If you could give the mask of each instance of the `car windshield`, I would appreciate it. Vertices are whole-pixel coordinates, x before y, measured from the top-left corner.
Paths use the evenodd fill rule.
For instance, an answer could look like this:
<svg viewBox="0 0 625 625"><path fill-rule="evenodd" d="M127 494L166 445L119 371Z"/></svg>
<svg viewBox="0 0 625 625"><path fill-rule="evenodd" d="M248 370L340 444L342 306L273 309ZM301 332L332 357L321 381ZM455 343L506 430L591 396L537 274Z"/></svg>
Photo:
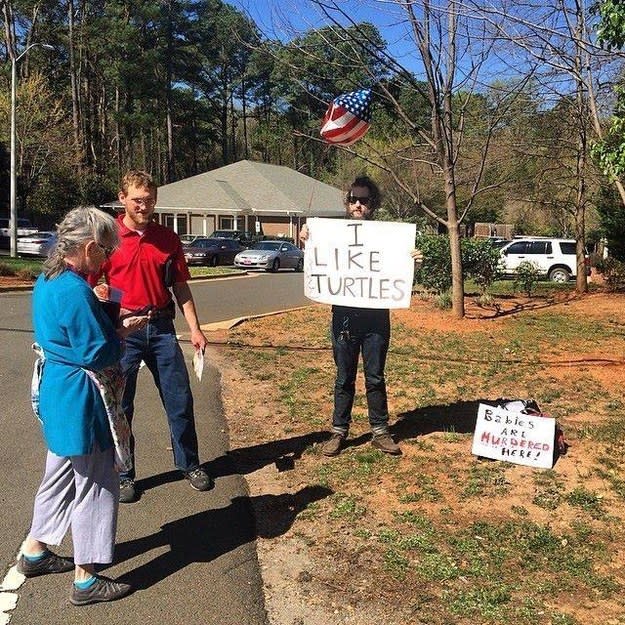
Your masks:
<svg viewBox="0 0 625 625"><path fill-rule="evenodd" d="M494 247L497 248L501 248L511 242L508 240L503 239L501 240L489 240L490 244Z"/></svg>
<svg viewBox="0 0 625 625"><path fill-rule="evenodd" d="M254 245L252 249L274 251L279 249L281 245L281 242L267 241L263 241L265 242L260 242Z"/></svg>
<svg viewBox="0 0 625 625"><path fill-rule="evenodd" d="M196 239L192 244L193 246L200 247L208 247L212 246L221 245L222 243L220 240L216 239Z"/></svg>
<svg viewBox="0 0 625 625"><path fill-rule="evenodd" d="M211 236L218 238L236 238L245 237L247 233L243 231L225 230L218 230L213 232Z"/></svg>

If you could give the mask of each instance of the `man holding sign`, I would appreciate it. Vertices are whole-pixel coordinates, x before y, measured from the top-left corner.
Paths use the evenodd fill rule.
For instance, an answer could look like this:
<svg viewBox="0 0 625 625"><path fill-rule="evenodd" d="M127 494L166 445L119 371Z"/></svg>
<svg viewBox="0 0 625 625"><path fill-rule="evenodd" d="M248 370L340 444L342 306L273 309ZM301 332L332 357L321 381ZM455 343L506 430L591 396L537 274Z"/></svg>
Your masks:
<svg viewBox="0 0 625 625"><path fill-rule="evenodd" d="M345 198L346 218L352 222L342 223L340 229L334 220L313 219L300 231L300 239L306 241L306 295L313 300L332 304L332 337L333 355L337 370L334 391L334 406L331 437L323 446L322 453L327 456L337 456L345 444L351 420L359 355L362 353L369 421L373 436L371 445L385 453L400 456L401 450L390 435L384 368L390 340L390 308L409 307L414 264L410 257L420 259L420 252L414 251L415 225L380 222L375 226L377 235L389 228L403 240L391 239L391 245L380 245L377 236L372 246L369 242L371 230L360 222L373 220L380 203L380 193L377 186L369 177L356 177Z"/></svg>

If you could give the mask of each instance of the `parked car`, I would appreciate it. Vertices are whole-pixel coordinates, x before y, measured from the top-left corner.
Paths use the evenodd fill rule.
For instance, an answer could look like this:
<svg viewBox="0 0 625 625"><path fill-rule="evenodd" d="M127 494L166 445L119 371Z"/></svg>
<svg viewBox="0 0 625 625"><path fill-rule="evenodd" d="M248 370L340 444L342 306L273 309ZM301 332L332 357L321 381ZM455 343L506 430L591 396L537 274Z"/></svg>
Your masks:
<svg viewBox="0 0 625 625"><path fill-rule="evenodd" d="M25 218L17 218L17 232L18 236L28 236L37 232L38 232L37 228L31 224L29 220ZM0 218L0 234L6 236L10 236L10 218Z"/></svg>
<svg viewBox="0 0 625 625"><path fill-rule="evenodd" d="M41 231L28 236L21 236L17 238L17 251L18 255L47 256L50 249L55 243L56 239L56 233L49 231Z"/></svg>
<svg viewBox="0 0 625 625"><path fill-rule="evenodd" d="M264 240L256 243L249 249L239 253L234 260L235 267L250 269L262 269L275 272L282 268L291 268L298 272L303 271L304 265L304 252L292 243L279 240Z"/></svg>
<svg viewBox="0 0 625 625"><path fill-rule="evenodd" d="M11 240L10 227L10 218L0 218L0 249L9 249ZM17 236L28 236L38 232L37 228L31 224L29 220L25 218L17 218Z"/></svg>
<svg viewBox="0 0 625 625"><path fill-rule="evenodd" d="M519 265L526 260L537 266L542 276L556 282L566 282L577 275L576 246L575 240L540 237L523 237L509 242L501 248L502 264L505 275L514 276ZM587 275L590 275L589 258L586 254L586 267Z"/></svg>
<svg viewBox="0 0 625 625"><path fill-rule="evenodd" d="M237 230L216 230L209 236L212 238L227 238L234 239L240 242L243 246L248 247L258 240L259 237L255 234L249 231Z"/></svg>
<svg viewBox="0 0 625 625"><path fill-rule="evenodd" d="M487 239L492 246L496 248L501 248L511 242L511 240L502 238L500 237L490 237Z"/></svg>
<svg viewBox="0 0 625 625"><path fill-rule="evenodd" d="M183 245L192 245L194 241L200 238L205 238L201 236L203 235L182 234L184 235L179 235L179 237Z"/></svg>
<svg viewBox="0 0 625 625"><path fill-rule="evenodd" d="M223 265L231 265L236 255L240 252L245 249L237 240L221 238L199 238L194 241L192 245L183 245L183 252L188 265L208 265L212 266Z"/></svg>

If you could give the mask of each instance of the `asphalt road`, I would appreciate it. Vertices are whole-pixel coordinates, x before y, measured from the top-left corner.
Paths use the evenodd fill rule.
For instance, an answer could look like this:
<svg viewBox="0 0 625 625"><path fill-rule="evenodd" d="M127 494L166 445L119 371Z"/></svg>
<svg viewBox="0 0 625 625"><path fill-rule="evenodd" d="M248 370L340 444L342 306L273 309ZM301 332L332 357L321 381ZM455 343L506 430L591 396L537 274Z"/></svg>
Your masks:
<svg viewBox="0 0 625 625"><path fill-rule="evenodd" d="M262 314L284 309L308 305L312 303L303 294L304 289L303 274L281 269L277 274L258 272L226 279L194 280L191 286L198 309L201 323L209 323L252 315Z"/></svg>
<svg viewBox="0 0 625 625"><path fill-rule="evenodd" d="M138 478L145 492L139 503L120 506L116 561L104 574L135 584L138 592L119 602L76 608L67 602L72 576L68 574L29 579L16 591L19 598L16 608L10 612L12 625L111 624L161 623L165 625L267 625L255 545L255 528L245 479L236 473L227 453L229 445L220 396L219 373L209 362L201 383L192 376L201 459L216 480L216 489L204 494L192 490L173 468L168 429L157 392L147 369L140 373L135 421ZM0 452L3 462L0 480L0 581L14 562L15 556L29 528L34 494L42 475L45 452L39 429L30 407L29 388L33 359L29 293L0 293L0 342L4 358L0 358L0 387L2 394ZM202 323L206 323L304 305L302 274L285 274L263 275L193 283L193 290ZM71 537L57 551L71 555ZM182 347L190 362L193 348L183 339ZM185 322L177 320L184 338Z"/></svg>

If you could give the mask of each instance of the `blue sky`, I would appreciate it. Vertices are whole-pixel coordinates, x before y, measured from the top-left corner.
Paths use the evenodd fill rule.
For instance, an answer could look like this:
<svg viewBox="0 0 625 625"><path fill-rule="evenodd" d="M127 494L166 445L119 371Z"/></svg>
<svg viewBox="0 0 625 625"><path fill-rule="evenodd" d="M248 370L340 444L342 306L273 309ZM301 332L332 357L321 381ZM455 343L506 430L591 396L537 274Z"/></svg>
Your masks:
<svg viewBox="0 0 625 625"><path fill-rule="evenodd" d="M252 17L261 31L270 38L278 38L284 42L300 33L329 24L327 18L321 15L311 2L304 0L225 0L230 4L240 9ZM345 10L349 7L350 17L356 21L367 21L376 25L388 45L389 50L396 60L406 67L414 71L418 64L417 53L412 42L407 35L406 19L402 9L392 3L375 3L365 0L343 0L339 3ZM347 20L343 18L342 23L348 24Z"/></svg>
<svg viewBox="0 0 625 625"><path fill-rule="evenodd" d="M492 84L498 79L518 78L536 58L551 58L560 69L556 71L558 80L563 81L559 86L550 74L545 79L545 93L551 92L557 98L569 88L570 74L561 69L562 63L571 61L572 43L560 5L553 1L535 0L527 3L508 3L509 17L503 24L511 39L506 41L494 23L501 20L497 2L484 5L491 10L477 13L468 4L462 14L457 50L456 86L466 86L463 81L468 76L480 78L474 88L480 89ZM337 5L355 21L369 21L376 26L387 44L387 50L398 63L421 78L425 79L419 54L412 37L405 9L400 2L393 0L326 0L327 5ZM267 37L287 41L302 33L331 23L313 0L226 0L252 17L259 28ZM445 34L440 41L434 31L431 45L441 44L441 55L436 59L442 64L441 69L444 73L446 45ZM563 0L568 19L573 19L574 0ZM548 63L541 63L535 76L555 71ZM495 45L485 58L480 57L491 40ZM533 47L528 53L523 45L514 45L515 38ZM338 22L348 25L348 19L333 12ZM551 50L545 51L541 49L546 40L551 40ZM444 7L444 3L433 2L432 7L435 11ZM560 56L562 50L567 50L568 58L564 62ZM415 3L414 7L418 15L421 3ZM446 26L443 12L442 29ZM603 60L604 73L607 60ZM533 30L542 27L541 33Z"/></svg>

